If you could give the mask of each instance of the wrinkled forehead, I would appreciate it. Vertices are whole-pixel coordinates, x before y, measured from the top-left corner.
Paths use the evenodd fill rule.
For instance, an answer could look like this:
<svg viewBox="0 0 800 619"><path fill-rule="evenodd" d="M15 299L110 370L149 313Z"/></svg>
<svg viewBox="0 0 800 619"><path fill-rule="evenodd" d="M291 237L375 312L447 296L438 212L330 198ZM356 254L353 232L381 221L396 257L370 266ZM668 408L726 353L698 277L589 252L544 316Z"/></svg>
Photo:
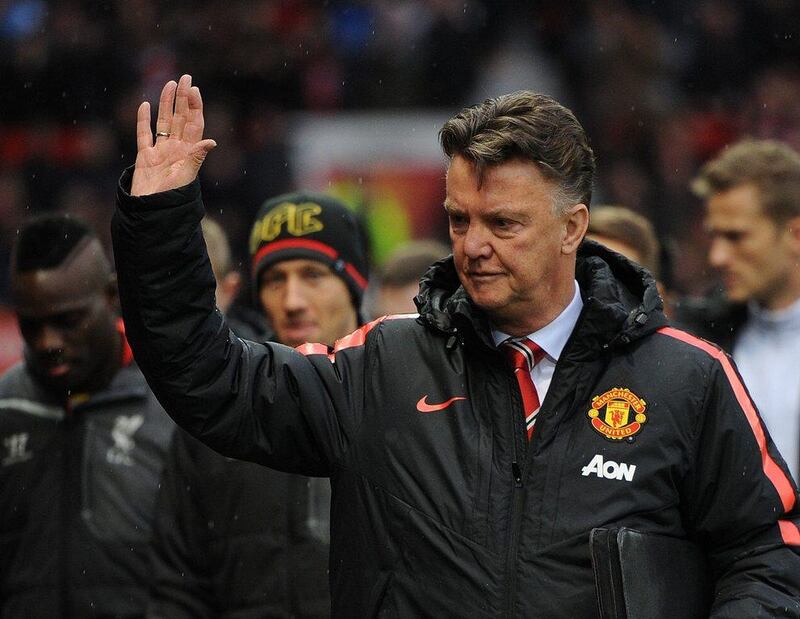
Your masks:
<svg viewBox="0 0 800 619"><path fill-rule="evenodd" d="M60 265L51 269L39 269L12 274L12 291L15 308L18 314L30 317L41 317L85 308L104 294L111 277L109 264L103 253L102 247L95 238L86 243L80 243Z"/></svg>

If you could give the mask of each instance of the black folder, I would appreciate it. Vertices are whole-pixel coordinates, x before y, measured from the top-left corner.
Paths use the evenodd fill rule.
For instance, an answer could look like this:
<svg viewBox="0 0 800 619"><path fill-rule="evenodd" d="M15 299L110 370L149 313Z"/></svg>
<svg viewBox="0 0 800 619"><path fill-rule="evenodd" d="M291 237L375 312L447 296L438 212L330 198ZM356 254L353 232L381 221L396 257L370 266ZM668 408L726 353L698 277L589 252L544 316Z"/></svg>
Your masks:
<svg viewBox="0 0 800 619"><path fill-rule="evenodd" d="M678 616L682 619L708 618L713 594L712 583L705 555L699 546L687 540L645 533L626 528L594 528L590 535L591 557L595 580L600 619L660 619Z"/></svg>

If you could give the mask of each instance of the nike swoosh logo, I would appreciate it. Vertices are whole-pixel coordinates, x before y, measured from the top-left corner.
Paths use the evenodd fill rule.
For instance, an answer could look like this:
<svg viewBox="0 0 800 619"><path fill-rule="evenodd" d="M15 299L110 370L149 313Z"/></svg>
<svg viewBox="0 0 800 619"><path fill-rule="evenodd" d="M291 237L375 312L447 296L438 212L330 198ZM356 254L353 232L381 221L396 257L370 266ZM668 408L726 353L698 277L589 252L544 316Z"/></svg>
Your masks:
<svg viewBox="0 0 800 619"><path fill-rule="evenodd" d="M416 407L419 412L424 413L438 412L447 408L454 402L460 400L466 400L466 397L460 396L453 397L444 402L436 404L430 404L426 401L428 396L424 395L417 403Z"/></svg>

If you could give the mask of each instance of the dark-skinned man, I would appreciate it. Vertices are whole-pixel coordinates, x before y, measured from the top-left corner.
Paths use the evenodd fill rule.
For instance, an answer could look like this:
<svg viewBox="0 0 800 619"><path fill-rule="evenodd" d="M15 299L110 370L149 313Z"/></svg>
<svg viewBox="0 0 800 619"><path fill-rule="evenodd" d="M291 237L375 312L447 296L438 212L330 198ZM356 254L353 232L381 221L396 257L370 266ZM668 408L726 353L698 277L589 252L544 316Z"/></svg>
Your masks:
<svg viewBox="0 0 800 619"><path fill-rule="evenodd" d="M652 275L624 258L584 239L595 163L585 132L571 112L550 97L522 90L463 110L444 124L439 136L448 162L445 203L454 255L424 276L417 300L419 314L371 322L334 346L307 344L297 350L276 344L256 344L232 337L213 308L213 283L198 227L203 211L196 171L216 142L203 138L202 100L189 75L164 87L153 140L148 103L138 109L136 166L122 175L112 230L123 308L141 364L169 413L189 431L222 453L281 469L332 478L331 573L333 615L339 617L591 617L598 613L588 537L595 527L625 527L699 542L712 567L713 617L800 616L800 562L796 488L728 357L714 346L667 325Z"/></svg>
<svg viewBox="0 0 800 619"><path fill-rule="evenodd" d="M150 576L148 554L157 488L163 460L174 426L158 404L133 360L119 315L115 280L100 242L85 224L68 216L52 215L29 221L21 228L13 249L11 281L15 309L26 348L24 361L10 369L0 380L0 580L0 617L144 617Z"/></svg>

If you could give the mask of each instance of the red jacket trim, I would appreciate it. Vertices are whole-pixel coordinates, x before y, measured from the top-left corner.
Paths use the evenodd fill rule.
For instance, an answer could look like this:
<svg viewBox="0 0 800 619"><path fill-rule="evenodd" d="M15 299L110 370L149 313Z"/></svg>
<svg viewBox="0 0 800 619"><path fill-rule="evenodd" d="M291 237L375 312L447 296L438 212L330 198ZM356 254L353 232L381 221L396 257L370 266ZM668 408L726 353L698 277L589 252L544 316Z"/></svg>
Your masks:
<svg viewBox="0 0 800 619"><path fill-rule="evenodd" d="M786 520L779 520L778 523L784 543L793 545L800 546L800 531L797 525L790 521Z"/></svg>
<svg viewBox="0 0 800 619"><path fill-rule="evenodd" d="M327 345L318 343L306 343L294 348L303 355L327 355L333 362L335 353L342 350L358 346L362 346L365 342L367 334L376 326L385 320L406 319L415 319L419 314L394 314L380 317L368 323L346 336L336 341L332 351Z"/></svg>
<svg viewBox="0 0 800 619"><path fill-rule="evenodd" d="M134 358L132 350L127 340L125 333L125 326L122 318L118 318L116 325L117 330L121 337L122 346L121 357L121 367L127 367L133 362Z"/></svg>
<svg viewBox="0 0 800 619"><path fill-rule="evenodd" d="M743 383L734 368L728 356L723 352L706 341L674 328L670 327L663 327L658 332L689 344L702 350L720 362L740 406L744 412L757 443L760 451L764 473L774 486L780 497L784 509L787 513L794 507L796 496L792 481L770 455L767 450L765 433L760 419ZM782 525L781 532L785 534L785 529Z"/></svg>

